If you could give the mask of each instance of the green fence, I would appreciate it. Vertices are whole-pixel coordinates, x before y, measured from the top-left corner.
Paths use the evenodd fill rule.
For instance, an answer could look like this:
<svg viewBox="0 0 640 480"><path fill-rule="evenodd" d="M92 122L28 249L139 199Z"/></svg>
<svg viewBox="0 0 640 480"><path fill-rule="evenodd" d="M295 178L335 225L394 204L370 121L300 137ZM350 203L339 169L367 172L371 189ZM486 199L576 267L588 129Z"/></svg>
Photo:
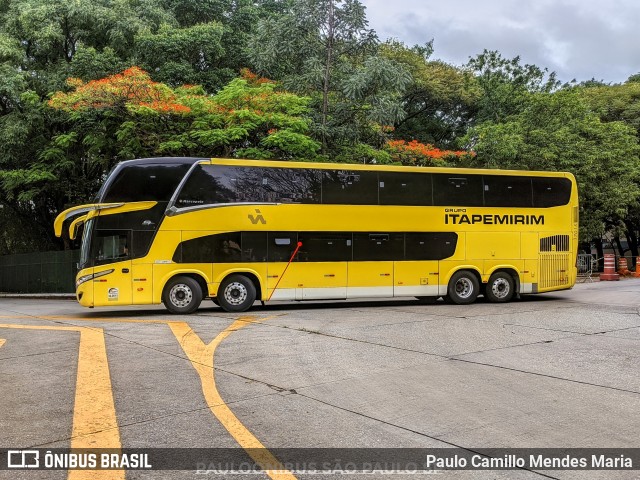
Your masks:
<svg viewBox="0 0 640 480"><path fill-rule="evenodd" d="M69 250L67 251L37 252L31 253L0 256L0 292L11 293L75 293L75 284L76 264L79 259L79 250Z"/></svg>

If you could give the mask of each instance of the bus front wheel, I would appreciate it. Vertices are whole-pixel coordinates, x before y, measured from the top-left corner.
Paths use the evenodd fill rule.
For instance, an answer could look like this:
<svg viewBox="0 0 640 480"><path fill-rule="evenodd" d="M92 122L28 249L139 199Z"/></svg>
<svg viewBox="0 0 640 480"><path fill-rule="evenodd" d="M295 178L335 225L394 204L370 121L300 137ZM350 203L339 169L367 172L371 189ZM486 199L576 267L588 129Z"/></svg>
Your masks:
<svg viewBox="0 0 640 480"><path fill-rule="evenodd" d="M513 276L505 272L495 272L490 278L486 286L485 296L490 302L501 303L509 302L513 298L515 291Z"/></svg>
<svg viewBox="0 0 640 480"><path fill-rule="evenodd" d="M455 304L470 304L475 301L479 293L479 283L475 274L469 271L459 271L454 274L451 279L448 286L448 299Z"/></svg>
<svg viewBox="0 0 640 480"><path fill-rule="evenodd" d="M247 310L254 304L256 297L256 288L252 281L244 275L234 274L224 279L219 288L217 298L220 306L225 310L231 312L242 312Z"/></svg>
<svg viewBox="0 0 640 480"><path fill-rule="evenodd" d="M165 286L163 293L163 302L168 311L174 314L189 314L197 310L202 300L203 295L201 287L195 279L185 276L178 276L171 279Z"/></svg>

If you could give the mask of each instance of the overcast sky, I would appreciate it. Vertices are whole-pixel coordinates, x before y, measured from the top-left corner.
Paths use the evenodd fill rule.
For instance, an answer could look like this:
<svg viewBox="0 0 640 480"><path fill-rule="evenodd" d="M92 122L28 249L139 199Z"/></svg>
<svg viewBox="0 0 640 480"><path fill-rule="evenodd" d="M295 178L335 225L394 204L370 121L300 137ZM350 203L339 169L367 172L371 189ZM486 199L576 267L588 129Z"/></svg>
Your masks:
<svg viewBox="0 0 640 480"><path fill-rule="evenodd" d="M523 63L532 63L556 72L560 81L597 79L615 83L625 81L631 74L640 73L640 0L397 0L360 0L367 8L367 18L382 40L393 36L410 45L422 44L434 38L434 57L459 66L484 49L497 50L505 57L521 56Z"/></svg>

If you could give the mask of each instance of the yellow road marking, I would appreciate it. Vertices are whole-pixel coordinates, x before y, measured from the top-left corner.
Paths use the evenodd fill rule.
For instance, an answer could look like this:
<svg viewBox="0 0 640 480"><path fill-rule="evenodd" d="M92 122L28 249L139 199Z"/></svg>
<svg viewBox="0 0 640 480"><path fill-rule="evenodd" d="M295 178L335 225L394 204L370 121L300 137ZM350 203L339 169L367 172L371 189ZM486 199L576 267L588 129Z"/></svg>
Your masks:
<svg viewBox="0 0 640 480"><path fill-rule="evenodd" d="M256 320L250 317L244 317L236 320L207 345L200 338L186 322L170 322L169 326L184 351L199 375L205 400L212 413L232 436L248 454L266 473L272 480L296 480L295 476L284 467L275 457L240 421L226 404L217 390L214 372L214 356L215 350L220 343L233 332L238 330L250 323L259 323L271 317Z"/></svg>
<svg viewBox="0 0 640 480"><path fill-rule="evenodd" d="M4 339L0 339L0 347L1 347L5 344L6 340Z"/></svg>
<svg viewBox="0 0 640 480"><path fill-rule="evenodd" d="M22 315L20 316L0 316L0 319L20 319L43 320L66 321L66 322L75 321L105 323L138 323L161 324L176 322L176 320L171 320L153 319L147 320L137 319L133 319L122 317L115 317L111 318L107 317L102 318L100 317L81 317L57 316L36 316Z"/></svg>
<svg viewBox="0 0 640 480"><path fill-rule="evenodd" d="M99 328L87 327L41 326L0 324L0 328L36 330L51 330L80 332L80 339L71 444L72 449L107 448L121 449L121 444L114 403L103 330ZM90 480L97 479L120 480L125 478L125 470L99 470L95 471L69 470L68 480Z"/></svg>

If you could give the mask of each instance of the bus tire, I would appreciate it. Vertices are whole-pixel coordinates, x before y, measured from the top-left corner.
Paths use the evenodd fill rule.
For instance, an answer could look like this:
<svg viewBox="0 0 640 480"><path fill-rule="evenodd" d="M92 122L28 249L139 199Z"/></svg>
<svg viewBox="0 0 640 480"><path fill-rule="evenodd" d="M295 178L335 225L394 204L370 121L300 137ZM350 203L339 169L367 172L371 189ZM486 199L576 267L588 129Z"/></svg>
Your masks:
<svg viewBox="0 0 640 480"><path fill-rule="evenodd" d="M242 312L247 310L254 304L256 297L256 288L252 281L244 275L234 274L227 277L221 282L216 299L218 300L220 307L229 312Z"/></svg>
<svg viewBox="0 0 640 480"><path fill-rule="evenodd" d="M492 274L486 286L485 295L490 302L499 303L504 303L508 302L513 298L515 291L515 283L512 276L506 272L497 272Z"/></svg>
<svg viewBox="0 0 640 480"><path fill-rule="evenodd" d="M198 282L193 278L186 276L176 276L169 280L165 286L163 292L162 299L165 306L170 313L177 314L190 314L197 310L202 300L203 296L202 290Z"/></svg>
<svg viewBox="0 0 640 480"><path fill-rule="evenodd" d="M473 303L476 299L479 293L479 283L475 274L467 270L463 270L455 273L449 282L448 289L448 299L455 304L464 305Z"/></svg>

